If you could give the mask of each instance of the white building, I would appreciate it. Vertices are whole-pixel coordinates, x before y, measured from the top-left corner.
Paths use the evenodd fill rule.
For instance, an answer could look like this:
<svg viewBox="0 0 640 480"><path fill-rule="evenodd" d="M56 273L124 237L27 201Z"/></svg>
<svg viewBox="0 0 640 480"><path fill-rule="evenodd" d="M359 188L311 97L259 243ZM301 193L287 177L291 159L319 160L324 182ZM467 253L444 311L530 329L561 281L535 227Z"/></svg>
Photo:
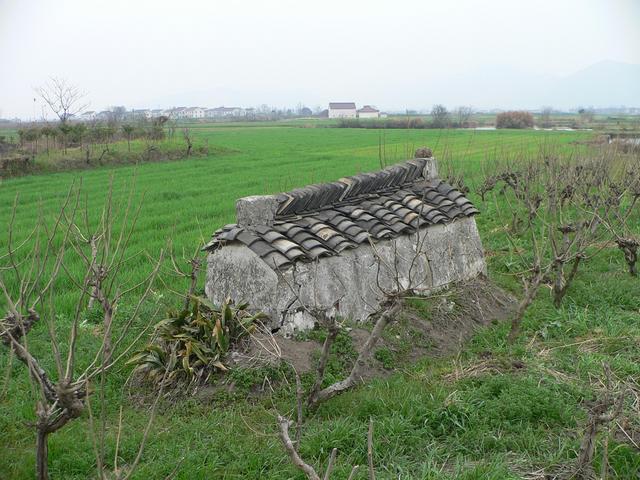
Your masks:
<svg viewBox="0 0 640 480"><path fill-rule="evenodd" d="M206 117L205 116L205 109L200 107L190 107L185 109L184 114L184 118L194 119L198 119Z"/></svg>
<svg viewBox="0 0 640 480"><path fill-rule="evenodd" d="M77 120L82 121L92 121L96 119L97 113L94 111L85 111L80 115L76 117Z"/></svg>
<svg viewBox="0 0 640 480"><path fill-rule="evenodd" d="M151 110L145 109L135 109L130 112L130 117L133 118L143 118L147 119L151 118Z"/></svg>
<svg viewBox="0 0 640 480"><path fill-rule="evenodd" d="M375 118L379 118L380 116L380 111L373 107L369 105L365 105L360 109L357 110L358 118L365 119Z"/></svg>
<svg viewBox="0 0 640 480"><path fill-rule="evenodd" d="M211 109L206 110L205 115L209 118L239 117L244 115L245 111L243 108L237 107L226 107L222 106Z"/></svg>
<svg viewBox="0 0 640 480"><path fill-rule="evenodd" d="M357 118L357 112L355 103L351 102L334 102L329 103L328 118Z"/></svg>
<svg viewBox="0 0 640 480"><path fill-rule="evenodd" d="M176 107L167 111L168 115L173 119L181 119L186 118L186 113L184 112L188 109L185 107Z"/></svg>

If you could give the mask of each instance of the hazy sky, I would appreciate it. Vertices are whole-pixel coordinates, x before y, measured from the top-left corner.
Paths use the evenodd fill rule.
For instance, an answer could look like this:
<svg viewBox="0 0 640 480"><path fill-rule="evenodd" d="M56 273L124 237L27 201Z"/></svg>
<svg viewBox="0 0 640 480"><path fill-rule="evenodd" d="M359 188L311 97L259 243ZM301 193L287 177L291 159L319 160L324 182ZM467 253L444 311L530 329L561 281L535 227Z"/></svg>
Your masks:
<svg viewBox="0 0 640 480"><path fill-rule="evenodd" d="M568 75L603 60L640 64L640 0L455 0L319 1L117 0L0 0L0 117L42 115L39 101L34 106L34 88L53 76L65 77L86 91L93 110L120 103L130 108L148 107L241 105L324 105L329 101L351 101L375 104L384 109L427 108L436 102L490 106L498 100L473 91L473 77L489 69L497 75L530 74L534 79ZM509 99L504 104L524 101Z"/></svg>

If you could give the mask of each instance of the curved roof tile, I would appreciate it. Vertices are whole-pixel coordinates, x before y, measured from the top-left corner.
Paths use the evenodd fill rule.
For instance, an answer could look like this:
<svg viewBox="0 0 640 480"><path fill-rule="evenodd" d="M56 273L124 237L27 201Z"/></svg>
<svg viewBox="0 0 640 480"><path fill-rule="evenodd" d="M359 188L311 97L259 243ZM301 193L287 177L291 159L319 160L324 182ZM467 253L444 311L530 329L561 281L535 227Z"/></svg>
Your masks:
<svg viewBox="0 0 640 480"><path fill-rule="evenodd" d="M322 257L338 255L342 250L356 247L371 240L388 239L415 232L417 227L446 223L461 217L471 216L480 213L461 191L438 179L428 180L422 176L427 159L414 159L378 172L343 178L336 182L313 185L282 194L277 197L280 204L273 226L261 225L250 227L242 227L235 224L226 225L214 233L212 239L203 249L211 251L234 242L244 244L258 255L272 268L276 270L288 268L298 261L312 261Z"/></svg>

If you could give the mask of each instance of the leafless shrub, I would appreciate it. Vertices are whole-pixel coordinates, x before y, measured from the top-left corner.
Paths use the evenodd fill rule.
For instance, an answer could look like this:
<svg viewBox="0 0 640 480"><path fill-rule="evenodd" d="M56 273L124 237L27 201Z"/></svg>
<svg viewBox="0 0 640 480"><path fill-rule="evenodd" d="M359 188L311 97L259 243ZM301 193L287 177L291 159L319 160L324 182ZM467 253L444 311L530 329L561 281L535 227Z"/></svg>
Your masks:
<svg viewBox="0 0 640 480"><path fill-rule="evenodd" d="M509 111L500 113L496 117L496 128L505 128L520 129L533 127L534 123L533 115L529 112L525 111Z"/></svg>
<svg viewBox="0 0 640 480"><path fill-rule="evenodd" d="M193 146L193 144L191 136L191 132L189 128L185 128L182 130L183 138L187 146L186 155L188 157L190 156Z"/></svg>
<svg viewBox="0 0 640 480"><path fill-rule="evenodd" d="M470 121L472 117L473 113L473 108L470 106L460 106L454 110L454 114L456 121L457 126L460 128L466 128L470 126Z"/></svg>
<svg viewBox="0 0 640 480"><path fill-rule="evenodd" d="M601 467L601 474L599 478L606 478L608 471L608 433L609 425L621 415L626 394L625 390L615 391L609 366L605 363L603 367L605 375L604 390L601 397L597 399L589 410L587 423L581 443L575 471L573 477L579 480L591 480L596 478L593 466L593 462L598 434L602 429L607 430L607 435L604 441L603 455Z"/></svg>
<svg viewBox="0 0 640 480"><path fill-rule="evenodd" d="M90 408L89 397L97 390L101 413L105 411L104 387L107 374L131 349L140 335L130 338L131 328L140 315L143 304L149 295L159 270L162 254L157 262L150 262L149 275L137 284L125 285L120 274L132 259L127 249L139 210L132 211L132 195L122 210L116 209L110 191L97 226L90 227L88 206L80 204L83 197L80 188L74 186L69 191L63 204L52 225L48 225L42 217L27 237L16 243L14 225L17 208L17 198L8 227L7 252L0 257L0 287L8 312L0 321L0 340L28 370L32 387L38 392L35 429L37 434L36 453L37 479L48 479L48 436L62 428ZM80 326L89 298L93 298L100 306L102 312L101 339L100 346L88 365L79 367L77 357L80 340ZM63 272L66 281L75 286L77 298L69 329L59 325L55 301ZM32 351L28 341L28 333L42 322L46 324L49 347ZM116 325L117 307L123 298L136 294L137 298L131 314ZM104 439L106 417L102 416L99 437ZM102 441L96 451L98 457L104 458L104 445ZM43 365L55 365L53 373Z"/></svg>
<svg viewBox="0 0 640 480"><path fill-rule="evenodd" d="M637 270L636 264L638 259L638 250L640 246L640 242L637 238L625 237L616 238L616 243L619 248L624 254L625 260L628 265L630 275L634 277L638 275Z"/></svg>
<svg viewBox="0 0 640 480"><path fill-rule="evenodd" d="M430 114L432 119L431 123L434 128L446 128L450 126L450 115L447 109L443 104L437 104L433 106Z"/></svg>
<svg viewBox="0 0 640 480"><path fill-rule="evenodd" d="M361 349L349 375L345 379L328 386L320 391L314 392L308 399L307 403L310 409L314 410L323 402L353 387L362 381L363 371L371 357L373 349L381 336L384 330L397 316L400 311L400 306L399 297L394 297L385 303L369 336ZM319 370L318 375L324 372Z"/></svg>
<svg viewBox="0 0 640 480"><path fill-rule="evenodd" d="M387 326L398 318L403 298L414 295L416 290L421 288L425 280L413 272L415 264L424 253L422 247L427 235L418 231L416 235L415 257L410 261L408 278L400 274L399 267L395 261L392 265L387 264L377 250L375 244L371 243L378 272L377 287L383 297L382 301L377 312L372 316L375 320L374 326L364 344L361 348L349 374L346 378L321 389L331 348L341 328L334 313L335 305L330 308L305 305L291 284L287 282L294 295L294 300L321 325L329 329L323 345L316 369L316 380L307 395L306 402L302 399L304 395L299 377L296 371L296 391L297 431L295 444L290 438L289 429L294 422L279 414L277 415L281 441L293 464L305 473L309 479L320 479L318 473L298 455L298 451L303 421L303 404L313 413L322 403L347 390L352 388L363 381L364 371L371 357L374 348ZM375 471L373 463L373 423L370 419L368 435L368 443L367 454L370 480L375 480ZM380 272L385 269L392 274L391 285L386 287L381 284ZM334 448L324 478L329 479L336 453ZM358 466L353 466L349 479L356 473ZM280 272L282 277L286 282L286 277Z"/></svg>
<svg viewBox="0 0 640 480"><path fill-rule="evenodd" d="M545 106L541 108L540 115L539 114L540 121L540 125L544 128L548 128L552 126L552 122L551 119L553 112L553 107L549 106Z"/></svg>
<svg viewBox="0 0 640 480"><path fill-rule="evenodd" d="M510 217L510 227L507 231L512 252L519 257L523 269L517 273L523 284L523 296L513 320L509 339L512 343L518 335L523 316L544 282L550 282L554 305L559 307L582 264L601 251L609 235L606 226L614 223L613 218L619 223L636 203L635 182L631 182L620 167L622 160L614 151L607 151L602 154L591 158L558 156L552 153L546 153L538 157L519 158L509 164L496 168L497 173L488 175L478 190L484 200L489 191L500 197ZM629 261L633 261L633 245L624 244L629 252ZM633 200L627 203L630 194ZM624 214L619 213L625 207Z"/></svg>
<svg viewBox="0 0 640 480"><path fill-rule="evenodd" d="M629 270L630 275L634 277L638 275L636 264L638 259L638 251L640 247L640 239L635 231L630 226L634 223L632 217L640 196L640 167L637 162L633 162L627 168L619 186L616 188L619 193L618 198L611 209L606 212L606 217L602 219L604 225L612 235L614 241L618 248L623 254Z"/></svg>
<svg viewBox="0 0 640 480"><path fill-rule="evenodd" d="M579 116L582 123L590 123L593 121L595 114L594 109L591 107L579 107L578 112Z"/></svg>
<svg viewBox="0 0 640 480"><path fill-rule="evenodd" d="M299 437L295 443L290 438L289 430L294 423L287 418L279 414L277 418L279 430L279 437L293 465L304 473L309 480L320 480L320 476L313 467L300 457L299 452ZM373 420L370 418L367 439L367 456L368 462L369 480L375 480L375 470L373 460ZM338 452L337 448L333 448L326 468L322 478L324 480L330 480ZM359 469L359 465L353 465L348 480L353 478ZM302 415L300 407L298 407L298 418L301 419Z"/></svg>

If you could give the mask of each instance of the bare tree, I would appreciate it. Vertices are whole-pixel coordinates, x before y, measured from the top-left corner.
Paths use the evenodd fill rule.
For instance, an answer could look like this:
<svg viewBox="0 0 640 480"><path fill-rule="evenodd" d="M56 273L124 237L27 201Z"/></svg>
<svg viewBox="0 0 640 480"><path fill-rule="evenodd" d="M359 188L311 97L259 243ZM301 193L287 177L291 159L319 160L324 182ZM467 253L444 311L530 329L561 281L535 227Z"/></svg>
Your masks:
<svg viewBox="0 0 640 480"><path fill-rule="evenodd" d="M605 377L603 393L588 412L588 419L581 443L576 468L572 477L581 480L590 480L596 478L593 466L597 436L602 429L608 430L610 424L622 413L626 391L617 391L613 384L611 371L608 364L603 364ZM602 475L598 478L606 479L609 468L607 454L607 442L605 438L605 448L603 448L603 460L601 466Z"/></svg>
<svg viewBox="0 0 640 480"><path fill-rule="evenodd" d="M309 480L320 480L321 478L312 465L308 464L299 454L300 442L299 436L294 443L290 436L289 430L293 424L291 420L281 415L277 415L277 419L279 430L279 437L293 465L304 473ZM373 460L373 420L370 418L367 439L367 454L369 474L368 475L369 480L375 480L375 468ZM337 448L333 448L330 455L322 480L330 480L333 470L338 451ZM359 465L353 465L348 480L350 480L354 478L359 469ZM298 397L298 428L302 418L302 413L300 397Z"/></svg>
<svg viewBox="0 0 640 480"><path fill-rule="evenodd" d="M454 111L455 119L456 117L456 122L458 126L463 128L468 127L471 118L473 114L473 108L470 106L460 106Z"/></svg>
<svg viewBox="0 0 640 480"><path fill-rule="evenodd" d="M182 130L183 138L187 146L186 155L188 157L190 156L192 151L193 145L191 134L191 132L189 128L185 128Z"/></svg>
<svg viewBox="0 0 640 480"><path fill-rule="evenodd" d="M312 393L309 397L307 402L310 409L314 410L323 402L349 389L362 382L364 370L371 357L374 348L381 336L384 330L390 323L396 319L400 311L400 296L395 295L386 301L370 334L365 343L361 349L349 375L344 379L333 384L323 389ZM323 354L328 354L331 345L324 344L323 349ZM321 384L323 378L319 375L324 373L324 369L318 371L318 378ZM326 360L320 362L326 364Z"/></svg>
<svg viewBox="0 0 640 480"><path fill-rule="evenodd" d="M133 125L129 124L123 124L121 128L127 139L128 149L129 153L131 151L130 144L130 142L135 131L135 127Z"/></svg>
<svg viewBox="0 0 640 480"><path fill-rule="evenodd" d="M595 114L593 108L589 107L581 107L578 111L579 117L580 115L580 120L584 123L590 123L593 121Z"/></svg>
<svg viewBox="0 0 640 480"><path fill-rule="evenodd" d="M107 124L113 128L117 128L125 118L127 112L126 107L122 106L111 106L107 111Z"/></svg>
<svg viewBox="0 0 640 480"><path fill-rule="evenodd" d="M46 85L36 89L37 93L49 107L58 118L61 124L66 124L71 117L81 112L87 108L88 104L83 101L87 95L76 86L70 83L65 79L52 77Z"/></svg>
<svg viewBox="0 0 640 480"><path fill-rule="evenodd" d="M553 107L549 106L543 106L541 109L539 117L540 119L540 125L544 128L548 128L552 126L551 118L553 113Z"/></svg>
<svg viewBox="0 0 640 480"><path fill-rule="evenodd" d="M51 226L42 219L27 237L16 243L14 226L17 207L17 198L8 228L7 252L0 257L0 292L4 297L8 312L0 321L0 340L27 368L32 386L37 393L36 409L36 473L39 480L48 479L48 437L82 414L89 406L89 398L97 389L103 412L105 405L104 388L107 373L130 352L140 335L130 338L129 334L139 316L160 268L162 254L157 262L150 262L149 275L138 283L125 285L121 275L132 258L127 248L139 211L132 208L133 196L121 209L115 208L110 192L97 226L90 228L88 205L80 205L83 197L80 188L72 187ZM99 347L89 364L79 368L77 356L81 341L79 325L84 313L88 298L95 298L102 310L102 339ZM77 298L72 312L68 312L72 326L57 327L56 289L63 273L66 280L76 287ZM45 322L49 348L32 350L28 341L28 332ZM116 322L118 305L123 298L131 299L134 294L133 309L121 322ZM107 417L103 417L100 429L103 440ZM69 269L68 264L75 261L85 268ZM98 449L104 457L104 444ZM67 339L60 341L62 331Z"/></svg>
<svg viewBox="0 0 640 480"><path fill-rule="evenodd" d="M640 198L640 166L637 162L633 162L628 167L620 186L617 191L622 194L626 193L629 198L626 202L621 196L615 199L613 207L607 211L607 217L602 219L605 226L613 236L614 241L618 248L623 254L629 270L630 275L634 277L638 275L636 264L638 260L638 255L640 248L640 238L630 225L634 223L631 217Z"/></svg>
<svg viewBox="0 0 640 480"><path fill-rule="evenodd" d="M447 109L444 105L440 104L435 104L431 110L432 124L435 128L447 128L450 124L450 115Z"/></svg>

